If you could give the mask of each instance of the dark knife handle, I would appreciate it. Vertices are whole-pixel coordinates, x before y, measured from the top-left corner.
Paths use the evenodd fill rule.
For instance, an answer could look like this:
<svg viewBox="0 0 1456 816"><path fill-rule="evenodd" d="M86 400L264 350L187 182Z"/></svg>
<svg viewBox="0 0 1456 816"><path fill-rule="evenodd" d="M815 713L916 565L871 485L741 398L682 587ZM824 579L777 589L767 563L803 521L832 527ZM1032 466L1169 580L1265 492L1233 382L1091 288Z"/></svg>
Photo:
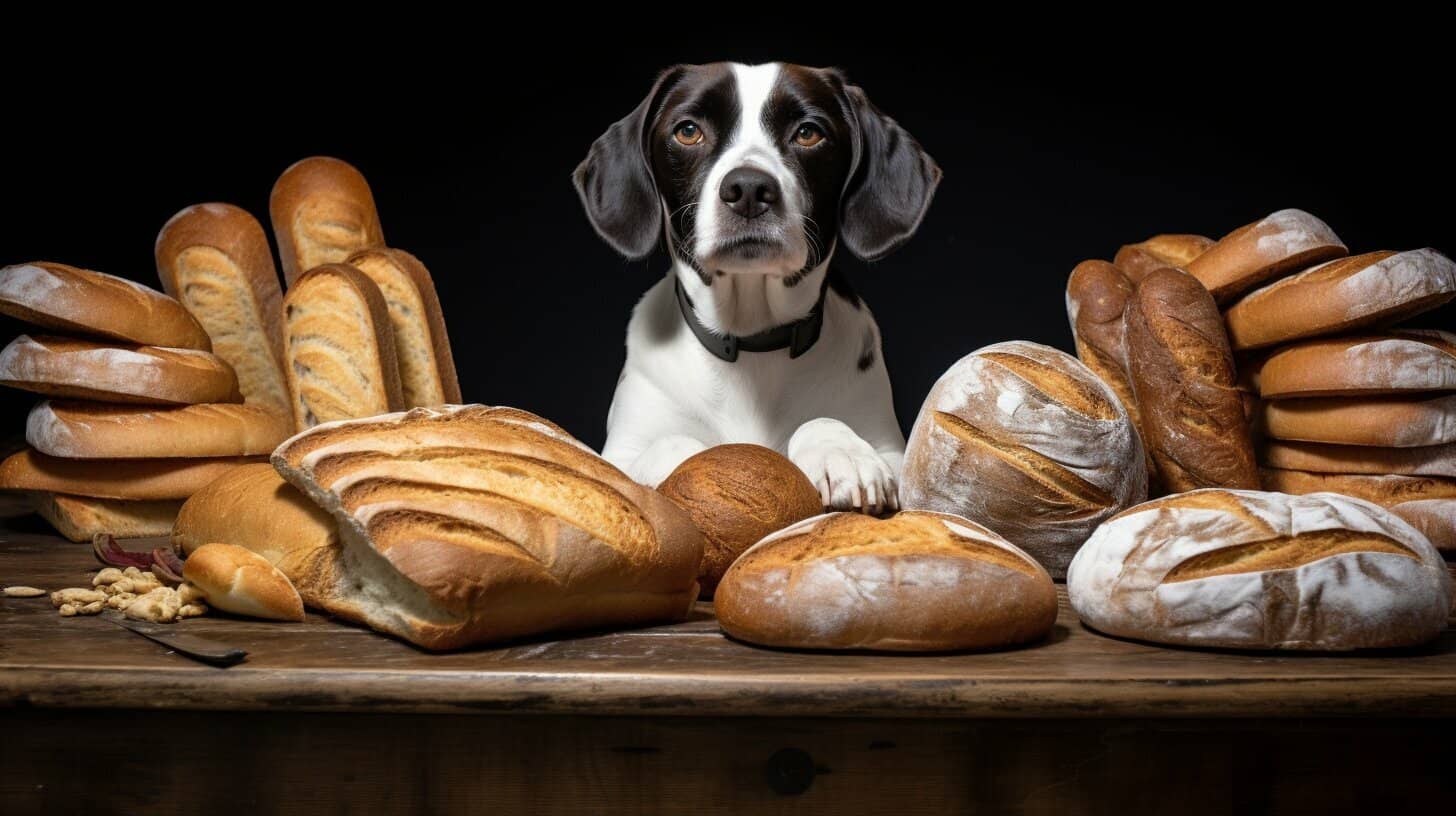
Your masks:
<svg viewBox="0 0 1456 816"><path fill-rule="evenodd" d="M119 626L147 638L189 658L220 667L227 667L242 662L248 654L245 650L219 643L203 637L174 631L161 625L131 620L114 611L108 611L101 616Z"/></svg>

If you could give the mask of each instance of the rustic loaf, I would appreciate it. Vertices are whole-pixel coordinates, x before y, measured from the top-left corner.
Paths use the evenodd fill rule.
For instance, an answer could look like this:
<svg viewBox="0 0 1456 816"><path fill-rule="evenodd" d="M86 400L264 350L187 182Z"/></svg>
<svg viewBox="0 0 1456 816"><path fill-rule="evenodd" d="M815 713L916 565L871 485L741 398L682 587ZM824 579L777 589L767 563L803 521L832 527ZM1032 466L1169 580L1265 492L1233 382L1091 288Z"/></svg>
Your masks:
<svg viewBox="0 0 1456 816"><path fill-rule="evenodd" d="M1456 443L1416 447L1379 447L1291 441L1268 439L1260 446L1261 464L1269 467L1325 473L1368 474L1385 474L1456 477Z"/></svg>
<svg viewBox="0 0 1456 816"><path fill-rule="evenodd" d="M184 563L183 577L201 592L209 605L223 611L255 618L301 622L304 618L303 602L288 578L264 558L243 547L227 543L211 542L198 547L189 554Z"/></svg>
<svg viewBox="0 0 1456 816"><path fill-rule="evenodd" d="M1291 494L1330 492L1355 497L1381 505L1405 520L1422 533L1439 550L1449 558L1456 553L1456 479L1393 475L1327 474L1266 468L1261 470L1264 489Z"/></svg>
<svg viewBox="0 0 1456 816"><path fill-rule="evenodd" d="M64 537L73 542L90 542L96 534L106 534L118 538L156 537L169 535L182 503L178 500L136 501L105 499L45 492L34 492L30 494L32 508Z"/></svg>
<svg viewBox="0 0 1456 816"><path fill-rule="evenodd" d="M214 352L229 363L237 374L241 394L249 404L259 405L287 415L289 407L282 365L281 290L268 241L261 225L249 212L230 204L210 203L189 206L172 217L161 229L154 248L158 272L165 291L182 303L208 332Z"/></svg>
<svg viewBox="0 0 1456 816"><path fill-rule="evenodd" d="M763 539L734 563L720 585L714 604L721 627L731 636L751 643L786 648L927 651L994 648L1041 639L1050 631L1057 614L1056 591L1048 574L1035 560L987 528L958 516L906 510L884 521L856 513L832 513L805 520Z"/></svg>
<svg viewBox="0 0 1456 816"><path fill-rule="evenodd" d="M1219 304L1227 303L1243 293L1263 283L1318 263L1345 256L1348 250L1327 224L1309 213L1296 209L1286 209L1234 230L1187 264L1186 270L1204 285Z"/></svg>
<svg viewBox="0 0 1456 816"><path fill-rule="evenodd" d="M37 326L63 332L141 345L210 350L210 341L205 331L180 303L156 291L122 278L53 262L33 262L4 267L0 272L0 312Z"/></svg>
<svg viewBox="0 0 1456 816"><path fill-rule="evenodd" d="M1088 260L1077 265L1069 276L1066 294L1066 303L1078 358L1111 388L1128 414L1142 441L1146 441L1140 410L1134 395L1127 368L1128 363L1124 314L1127 303L1134 294L1133 284L1117 267L1104 261ZM1156 472L1148 449L1144 445L1145 465L1150 476Z"/></svg>
<svg viewBox="0 0 1456 816"><path fill-rule="evenodd" d="M80 398L132 404L171 405L242 401L234 373L228 364L208 352L178 348L110 345L84 340L42 335L20 335L0 352L0 384L50 396Z"/></svg>
<svg viewBox="0 0 1456 816"><path fill-rule="evenodd" d="M267 455L292 433L292 424L282 414L256 404L210 404L163 408L45 400L33 408L27 419L26 440L33 448L54 457L96 459L206 457Z"/></svg>
<svg viewBox="0 0 1456 816"><path fill-rule="evenodd" d="M1444 628L1452 598L1451 578L1439 553L1415 528L1373 503L1329 493L1296 496L1274 493L1209 489L1172 496L1129 509L1100 527L1073 560L1067 578L1071 604L1084 623L1106 634L1168 644L1255 649L1340 650L1410 646L1432 639Z"/></svg>
<svg viewBox="0 0 1456 816"><path fill-rule="evenodd" d="M1416 447L1456 442L1456 393L1411 397L1323 398L1286 399L1264 402L1261 409L1263 433L1275 439L1386 447Z"/></svg>
<svg viewBox="0 0 1456 816"><path fill-rule="evenodd" d="M269 209L285 279L290 287L304 273L319 265L341 262L360 249L385 245L384 239L372 192L362 174L350 164L335 158L319 156L301 160L287 168L275 183L270 196Z"/></svg>
<svg viewBox="0 0 1456 816"><path fill-rule="evenodd" d="M241 464L258 461L248 457L230 457L199 459L131 459L98 461L55 458L25 448L0 462L0 490L43 491L99 498L152 501L185 499L209 482Z"/></svg>
<svg viewBox="0 0 1456 816"><path fill-rule="evenodd" d="M384 297L391 322L405 407L427 407L460 402L461 394L441 307L429 272L418 259L405 251L379 248L363 250L350 256L346 263L372 279Z"/></svg>
<svg viewBox="0 0 1456 816"><path fill-rule="evenodd" d="M1185 270L1192 261L1216 243L1211 239L1200 235L1186 234L1159 234L1143 242L1121 246L1114 259L1114 264L1135 284L1158 269L1169 266Z"/></svg>
<svg viewBox="0 0 1456 816"><path fill-rule="evenodd" d="M1456 336L1443 331L1406 329L1380 334L1310 340L1278 349L1258 367L1258 387L1261 395L1266 398L1385 394L1456 390Z"/></svg>
<svg viewBox="0 0 1456 816"><path fill-rule="evenodd" d="M1062 574L1073 553L1100 521L1146 498L1147 481L1143 452L1136 431L1113 391L1075 358L1048 347L1019 340L987 346L959 360L935 383L919 413L907 445L900 483L900 506L907 510L924 510L962 515L990 528L1036 558L1054 577Z"/></svg>

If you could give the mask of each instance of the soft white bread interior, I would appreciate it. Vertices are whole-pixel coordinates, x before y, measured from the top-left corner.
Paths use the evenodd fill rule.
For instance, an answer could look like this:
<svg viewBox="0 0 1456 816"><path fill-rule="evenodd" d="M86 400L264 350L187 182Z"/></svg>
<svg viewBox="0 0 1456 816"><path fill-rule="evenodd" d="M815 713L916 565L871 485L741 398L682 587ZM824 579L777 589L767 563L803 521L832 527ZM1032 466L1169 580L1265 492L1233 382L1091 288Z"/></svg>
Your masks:
<svg viewBox="0 0 1456 816"><path fill-rule="evenodd" d="M176 500L134 501L106 499L42 492L29 493L33 509L64 537L73 542L90 542L96 534L107 534L117 538L134 538L168 536L183 502Z"/></svg>

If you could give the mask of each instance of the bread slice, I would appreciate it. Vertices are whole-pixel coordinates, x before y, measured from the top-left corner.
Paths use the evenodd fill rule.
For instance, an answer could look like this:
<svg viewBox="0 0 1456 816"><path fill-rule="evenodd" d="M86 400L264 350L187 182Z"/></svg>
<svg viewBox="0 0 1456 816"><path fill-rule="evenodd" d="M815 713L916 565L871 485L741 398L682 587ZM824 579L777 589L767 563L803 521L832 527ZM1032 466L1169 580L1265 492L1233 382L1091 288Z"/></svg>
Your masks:
<svg viewBox="0 0 1456 816"><path fill-rule="evenodd" d="M347 263L371 278L384 296L392 325L405 407L430 407L461 402L461 394L441 307L429 271L414 256L404 251L384 248L363 250L350 256Z"/></svg>
<svg viewBox="0 0 1456 816"><path fill-rule="evenodd" d="M305 618L302 600L288 578L263 557L243 547L227 543L211 542L202 545L189 554L184 564L183 577L201 591L209 605L224 611L255 618L289 621L301 621Z"/></svg>
<svg viewBox="0 0 1456 816"><path fill-rule="evenodd" d="M295 429L303 430L325 422L377 415L404 408L391 322L383 296L370 278L348 265L328 264L310 270L293 284L284 300L285 364Z"/></svg>
<svg viewBox="0 0 1456 816"><path fill-rule="evenodd" d="M64 537L73 542L89 542L96 534L106 534L119 538L157 537L170 535L175 520L182 504L181 500L159 500L143 501L106 499L42 492L30 493L33 508Z"/></svg>
<svg viewBox="0 0 1456 816"><path fill-rule="evenodd" d="M292 433L292 424L284 414L257 405L209 404L170 408L159 408L82 402L50 401L39 403L28 416L25 439L36 450L54 457L91 459L182 458L267 455Z"/></svg>
<svg viewBox="0 0 1456 816"><path fill-rule="evenodd" d="M1208 289L1217 303L1224 304L1256 286L1318 263L1345 256L1348 249L1327 224L1310 213L1296 209L1286 209L1234 230L1188 263L1185 269Z"/></svg>
<svg viewBox="0 0 1456 816"><path fill-rule="evenodd" d="M247 211L229 204L209 203L187 207L172 217L161 229L154 249L158 273L165 291L181 302L206 329L216 354L233 366L244 401L287 414L289 406L282 365L281 288L266 235L261 225Z"/></svg>
<svg viewBox="0 0 1456 816"><path fill-rule="evenodd" d="M40 335L21 335L0 351L0 384L50 396L78 398L130 404L172 405L238 402L242 400L233 370L226 362L208 352L177 348L109 345L86 340Z"/></svg>
<svg viewBox="0 0 1456 816"><path fill-rule="evenodd" d="M0 461L0 490L43 491L101 498L150 501L185 499L209 482L241 464L259 461L259 458L237 457L190 459L75 460L51 457L26 448Z"/></svg>
<svg viewBox="0 0 1456 816"><path fill-rule="evenodd" d="M319 156L301 160L287 168L275 183L270 196L269 208L285 280L290 287L306 272L319 265L342 262L359 249L381 246L385 243L372 192L362 174L350 164L335 158Z"/></svg>
<svg viewBox="0 0 1456 816"><path fill-rule="evenodd" d="M123 278L57 263L39 261L3 267L0 271L0 312L40 327L66 333L141 345L210 350L210 341L202 326L175 300L151 289Z"/></svg>

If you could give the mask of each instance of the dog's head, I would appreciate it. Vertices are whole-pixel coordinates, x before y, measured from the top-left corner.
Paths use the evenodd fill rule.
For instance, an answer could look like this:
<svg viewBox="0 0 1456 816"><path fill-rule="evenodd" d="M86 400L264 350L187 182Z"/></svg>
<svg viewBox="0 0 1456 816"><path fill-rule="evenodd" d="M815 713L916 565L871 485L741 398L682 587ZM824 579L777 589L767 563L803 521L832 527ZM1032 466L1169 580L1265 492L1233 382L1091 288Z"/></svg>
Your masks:
<svg viewBox="0 0 1456 816"><path fill-rule="evenodd" d="M638 107L599 137L572 176L591 223L604 240L630 259L647 256L665 233L673 256L693 267L706 280L716 275L751 272L794 279L826 260L838 239L856 256L874 261L903 244L917 229L940 178L940 170L916 141L837 71L774 63L755 66L718 62L700 66L677 66L664 72Z"/></svg>

